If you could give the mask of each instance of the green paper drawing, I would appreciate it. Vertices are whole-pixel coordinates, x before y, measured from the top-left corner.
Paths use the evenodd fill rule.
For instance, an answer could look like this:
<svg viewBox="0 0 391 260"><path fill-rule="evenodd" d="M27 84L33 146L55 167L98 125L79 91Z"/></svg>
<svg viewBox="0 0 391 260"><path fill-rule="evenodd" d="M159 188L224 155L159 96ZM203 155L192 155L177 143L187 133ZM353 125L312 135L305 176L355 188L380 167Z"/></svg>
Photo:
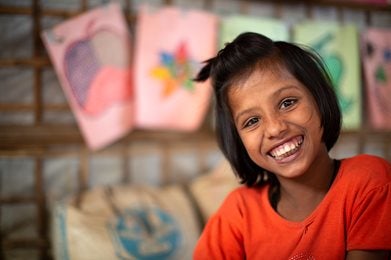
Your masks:
<svg viewBox="0 0 391 260"><path fill-rule="evenodd" d="M324 61L329 71L338 99L343 116L343 130L354 130L360 128L361 124L361 111L362 107L361 82L359 56L359 46L357 29L352 25L340 25L334 22L318 21L309 21L295 25L293 29L293 41L297 43L306 45L318 52Z"/></svg>
<svg viewBox="0 0 391 260"><path fill-rule="evenodd" d="M316 51L321 55L330 73L334 88L339 100L339 102L342 112L346 114L352 107L353 102L351 98L346 96L342 93L341 88L342 79L345 75L346 71L344 67L343 61L342 57L335 52L329 52L325 51L327 45L334 40L335 36L332 32L326 34L321 38L317 41L311 44Z"/></svg>
<svg viewBox="0 0 391 260"><path fill-rule="evenodd" d="M289 37L288 29L286 25L280 20L269 18L262 18L250 16L240 15L234 15L230 16L223 17L221 22L220 39L219 45L222 47L228 42L230 42L237 36L241 33L246 32L255 32L260 33L274 40L280 40L287 41Z"/></svg>

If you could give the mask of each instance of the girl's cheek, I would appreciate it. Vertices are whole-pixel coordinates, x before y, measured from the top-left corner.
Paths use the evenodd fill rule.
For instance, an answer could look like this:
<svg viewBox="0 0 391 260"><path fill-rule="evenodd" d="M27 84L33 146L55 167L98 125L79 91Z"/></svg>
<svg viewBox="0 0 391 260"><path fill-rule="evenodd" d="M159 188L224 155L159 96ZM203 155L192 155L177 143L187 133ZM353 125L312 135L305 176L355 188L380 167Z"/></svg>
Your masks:
<svg viewBox="0 0 391 260"><path fill-rule="evenodd" d="M316 108L316 107L308 105L309 106L302 107L304 108L297 112L296 115L296 120L301 124L305 125L309 124L314 125L312 124L317 123L320 127L320 116L318 111Z"/></svg>
<svg viewBox="0 0 391 260"><path fill-rule="evenodd" d="M256 134L252 133L248 133L245 135L241 135L241 139L246 150L251 159L254 161L255 157L254 159L253 156L259 154L261 150L262 142L262 137L261 139L260 134L259 132Z"/></svg>

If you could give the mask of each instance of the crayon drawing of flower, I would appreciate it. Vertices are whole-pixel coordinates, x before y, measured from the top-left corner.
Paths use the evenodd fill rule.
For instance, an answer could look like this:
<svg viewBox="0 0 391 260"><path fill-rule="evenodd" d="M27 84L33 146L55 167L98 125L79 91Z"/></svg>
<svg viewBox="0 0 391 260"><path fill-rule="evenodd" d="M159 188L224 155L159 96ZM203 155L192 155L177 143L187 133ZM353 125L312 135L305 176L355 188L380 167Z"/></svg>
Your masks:
<svg viewBox="0 0 391 260"><path fill-rule="evenodd" d="M190 58L185 44L182 42L177 48L174 53L164 52L164 51L160 53L160 64L152 69L151 73L152 77L161 81L162 81L163 87L162 95L165 97L171 96L174 92L180 88L190 91L194 91L194 83L191 79L195 61Z"/></svg>

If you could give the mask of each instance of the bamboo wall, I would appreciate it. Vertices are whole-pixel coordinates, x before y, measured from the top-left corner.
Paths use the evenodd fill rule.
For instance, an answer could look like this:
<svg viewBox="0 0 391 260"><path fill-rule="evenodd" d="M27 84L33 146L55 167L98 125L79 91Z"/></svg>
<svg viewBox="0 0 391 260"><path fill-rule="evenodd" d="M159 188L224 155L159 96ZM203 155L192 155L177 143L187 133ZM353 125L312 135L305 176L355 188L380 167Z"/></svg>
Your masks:
<svg viewBox="0 0 391 260"><path fill-rule="evenodd" d="M0 221L1 259L50 259L50 205L70 194L77 194L93 186L121 183L144 183L156 185L187 181L209 170L221 157L214 140L210 117L206 118L205 123L199 131L188 134L169 132L145 131L135 131L109 147L99 152L90 152L85 144L57 80L40 38L41 31L52 26L61 21L81 13L103 2L82 0L66 1L41 1L37 0L13 1L2 0L0 4L0 26L2 33L0 44ZM219 13L249 13L256 6L259 14L283 19L291 23L303 16L312 19L325 18L343 21L356 20L362 26L391 26L391 6L383 7L368 4L348 3L341 1L266 1L212 0L196 1L186 0L170 1L148 1L153 5L165 5L172 4L189 8L201 8ZM364 124L362 130L351 132L344 132L332 152L335 157L347 156L365 152L377 154L391 161L391 136L389 132L373 132ZM131 31L136 21L137 8L141 1L121 0Z"/></svg>

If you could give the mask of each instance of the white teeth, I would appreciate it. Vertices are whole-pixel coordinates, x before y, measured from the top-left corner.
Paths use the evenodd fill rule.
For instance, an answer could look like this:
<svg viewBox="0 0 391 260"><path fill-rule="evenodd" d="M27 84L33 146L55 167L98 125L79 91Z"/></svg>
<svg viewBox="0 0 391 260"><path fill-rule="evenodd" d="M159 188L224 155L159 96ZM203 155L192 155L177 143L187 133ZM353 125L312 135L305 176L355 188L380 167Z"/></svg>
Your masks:
<svg viewBox="0 0 391 260"><path fill-rule="evenodd" d="M282 145L274 149L270 152L271 156L275 158L276 159L281 159L290 155L297 151L299 147L302 143L302 137L297 137L289 142Z"/></svg>

